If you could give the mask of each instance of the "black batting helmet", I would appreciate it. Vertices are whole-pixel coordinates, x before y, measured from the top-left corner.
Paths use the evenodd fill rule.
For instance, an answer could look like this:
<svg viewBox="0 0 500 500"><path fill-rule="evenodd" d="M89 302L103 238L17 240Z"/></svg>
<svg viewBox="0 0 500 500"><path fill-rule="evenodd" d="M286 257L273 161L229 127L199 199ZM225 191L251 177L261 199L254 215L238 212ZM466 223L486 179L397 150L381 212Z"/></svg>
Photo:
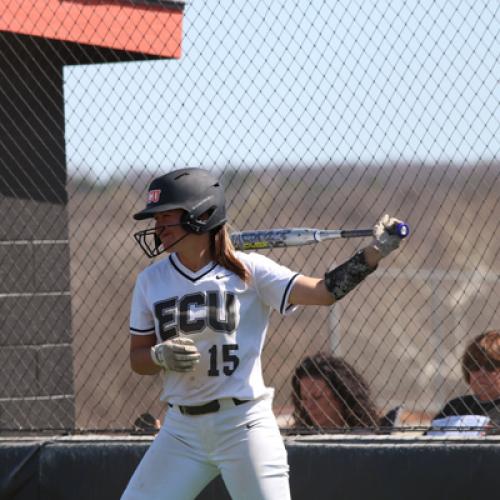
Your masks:
<svg viewBox="0 0 500 500"><path fill-rule="evenodd" d="M134 214L135 220L141 220L153 217L156 214L167 210L180 209L185 211L180 222L187 232L202 233L210 231L224 224L226 219L224 189L219 180L206 170L198 168L185 168L170 172L153 180L149 187L146 209ZM208 214L208 217L201 219L202 214Z"/></svg>

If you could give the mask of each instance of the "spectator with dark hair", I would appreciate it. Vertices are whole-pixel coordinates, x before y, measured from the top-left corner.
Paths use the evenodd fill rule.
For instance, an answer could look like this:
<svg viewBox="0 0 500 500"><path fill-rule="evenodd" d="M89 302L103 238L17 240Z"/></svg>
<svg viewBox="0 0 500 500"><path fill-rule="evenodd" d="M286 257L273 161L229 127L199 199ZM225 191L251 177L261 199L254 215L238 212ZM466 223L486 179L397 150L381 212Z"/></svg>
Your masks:
<svg viewBox="0 0 500 500"><path fill-rule="evenodd" d="M456 427L479 428L472 432L483 434L489 432L499 432L500 428L500 331L492 330L475 337L465 350L462 360L462 370L463 378L470 388L471 393L448 401L432 422L433 429L437 427L443 429ZM446 433L445 430L427 432L431 435Z"/></svg>
<svg viewBox="0 0 500 500"><path fill-rule="evenodd" d="M326 430L345 428L358 428L365 429L379 427L379 417L375 406L371 399L369 387L363 377L345 360L327 353L318 353L304 359L296 369L292 379L294 414L295 427L322 431Z"/></svg>

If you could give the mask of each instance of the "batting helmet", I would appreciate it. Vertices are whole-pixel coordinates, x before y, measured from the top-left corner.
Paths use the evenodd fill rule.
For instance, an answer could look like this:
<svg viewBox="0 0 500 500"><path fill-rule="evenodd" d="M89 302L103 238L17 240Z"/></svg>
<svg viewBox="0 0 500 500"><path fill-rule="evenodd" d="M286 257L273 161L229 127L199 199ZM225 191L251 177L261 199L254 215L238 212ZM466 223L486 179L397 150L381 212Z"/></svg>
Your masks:
<svg viewBox="0 0 500 500"><path fill-rule="evenodd" d="M187 168L176 170L153 180L149 186L148 197L146 208L133 216L137 221L153 217L157 213L175 209L181 209L185 212L181 219L181 224L187 232L198 233L204 233L223 225L226 221L224 190L219 180L207 171L199 168ZM204 214L208 214L206 218L200 218Z"/></svg>

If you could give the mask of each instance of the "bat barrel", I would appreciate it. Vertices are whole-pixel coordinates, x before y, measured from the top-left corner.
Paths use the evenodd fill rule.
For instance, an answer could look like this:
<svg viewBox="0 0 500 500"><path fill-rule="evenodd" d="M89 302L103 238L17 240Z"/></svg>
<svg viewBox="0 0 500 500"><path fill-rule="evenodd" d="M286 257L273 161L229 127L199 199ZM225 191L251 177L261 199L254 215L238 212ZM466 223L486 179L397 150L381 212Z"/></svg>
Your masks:
<svg viewBox="0 0 500 500"><path fill-rule="evenodd" d="M301 230L299 236L297 236L298 229L271 229L269 230L259 230L236 232L231 234L231 239L234 246L237 250L255 250L298 245L311 243L315 241L305 241L306 239L313 240L313 230Z"/></svg>
<svg viewBox="0 0 500 500"><path fill-rule="evenodd" d="M296 246L308 245L317 243L326 240L341 238L360 238L373 236L373 229L331 230L322 230L311 228L287 228L285 229L278 229L260 230L237 232L231 234L231 239L234 246L237 250L254 250ZM389 233L398 235L401 239L409 236L409 226L404 223L400 223L389 229Z"/></svg>

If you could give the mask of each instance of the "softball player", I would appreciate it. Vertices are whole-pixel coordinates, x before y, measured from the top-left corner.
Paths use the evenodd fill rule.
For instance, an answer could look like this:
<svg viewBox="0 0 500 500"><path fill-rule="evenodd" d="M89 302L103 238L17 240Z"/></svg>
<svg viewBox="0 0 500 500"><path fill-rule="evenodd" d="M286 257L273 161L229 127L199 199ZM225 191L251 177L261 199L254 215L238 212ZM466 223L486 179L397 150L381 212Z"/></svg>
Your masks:
<svg viewBox="0 0 500 500"><path fill-rule="evenodd" d="M148 267L138 275L133 295L130 319L131 342L130 355L132 369L139 374L164 373L164 387L161 398L169 407L161 429L130 480L121 499L194 499L208 483L220 473L232 499L290 499L286 451L272 409L273 390L265 386L262 376L261 355L272 308L285 316L299 305L330 305L344 296L375 269L380 259L399 246L400 238L386 231L398 220L385 216L376 224L373 243L340 266L326 273L324 279L309 277L294 272L262 255L236 252L232 246L226 226L224 190L217 179L203 169L181 169L157 178L150 184L146 208L133 216L137 220L155 218L155 227L138 232L134 236L149 258L168 251L169 256Z"/></svg>

